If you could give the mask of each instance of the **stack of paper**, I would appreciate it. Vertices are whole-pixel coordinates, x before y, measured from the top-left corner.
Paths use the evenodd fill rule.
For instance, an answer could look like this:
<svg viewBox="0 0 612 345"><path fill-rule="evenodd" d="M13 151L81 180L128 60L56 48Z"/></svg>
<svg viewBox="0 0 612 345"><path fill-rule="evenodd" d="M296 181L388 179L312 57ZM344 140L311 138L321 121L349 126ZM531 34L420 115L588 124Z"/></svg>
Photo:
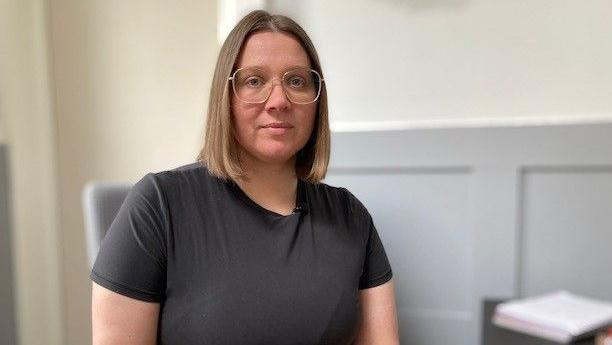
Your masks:
<svg viewBox="0 0 612 345"><path fill-rule="evenodd" d="M503 303L497 306L492 320L495 325L562 343L567 343L579 337L612 323L612 304L572 294L566 291L561 291L550 294Z"/></svg>

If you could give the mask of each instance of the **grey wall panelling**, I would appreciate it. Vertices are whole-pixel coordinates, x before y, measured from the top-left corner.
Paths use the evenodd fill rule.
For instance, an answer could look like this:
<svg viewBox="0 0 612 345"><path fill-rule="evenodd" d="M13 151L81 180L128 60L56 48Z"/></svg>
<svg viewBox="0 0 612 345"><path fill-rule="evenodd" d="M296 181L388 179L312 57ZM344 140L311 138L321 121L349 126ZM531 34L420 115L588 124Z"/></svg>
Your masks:
<svg viewBox="0 0 612 345"><path fill-rule="evenodd" d="M332 159L326 183L347 187L364 202L372 214L394 268L398 309L402 342L417 345L480 344L481 302L486 297L520 297L563 288L579 293L612 300L612 275L608 274L612 255L612 124L436 129L334 133L332 137Z"/></svg>
<svg viewBox="0 0 612 345"><path fill-rule="evenodd" d="M12 268L11 246L9 213L9 197L8 160L6 147L0 144L0 280L0 344L12 345L16 344L16 336L14 306L13 279Z"/></svg>

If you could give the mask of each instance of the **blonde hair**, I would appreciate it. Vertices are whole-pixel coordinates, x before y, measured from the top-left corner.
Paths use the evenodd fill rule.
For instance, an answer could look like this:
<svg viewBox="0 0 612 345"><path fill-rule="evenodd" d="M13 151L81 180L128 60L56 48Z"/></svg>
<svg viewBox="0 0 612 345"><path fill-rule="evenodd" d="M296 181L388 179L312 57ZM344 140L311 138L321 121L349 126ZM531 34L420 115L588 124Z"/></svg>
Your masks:
<svg viewBox="0 0 612 345"><path fill-rule="evenodd" d="M244 176L245 172L239 161L238 144L233 135L230 104L231 99L230 88L228 78L232 73L243 44L250 35L256 32L267 31L289 33L300 41L308 56L313 69L323 76L316 49L305 31L294 21L286 16L278 15L272 15L265 11L257 10L250 13L240 20L229 34L221 48L215 69L210 93L205 133L204 144L198 156L198 160L207 167L211 174L223 179L235 179ZM296 173L299 178L312 183L320 182L326 175L330 154L330 136L326 88L323 82L316 112L315 124L311 136L305 146L298 151L296 159Z"/></svg>

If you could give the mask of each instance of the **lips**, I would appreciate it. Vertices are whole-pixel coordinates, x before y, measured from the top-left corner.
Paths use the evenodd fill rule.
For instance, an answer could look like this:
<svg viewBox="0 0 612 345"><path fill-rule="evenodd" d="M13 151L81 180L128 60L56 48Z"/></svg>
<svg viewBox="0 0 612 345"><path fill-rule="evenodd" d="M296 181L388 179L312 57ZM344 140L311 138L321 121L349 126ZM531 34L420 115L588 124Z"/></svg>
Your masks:
<svg viewBox="0 0 612 345"><path fill-rule="evenodd" d="M292 128L293 126L288 123L284 122L273 122L275 123L270 123L262 127L265 128Z"/></svg>

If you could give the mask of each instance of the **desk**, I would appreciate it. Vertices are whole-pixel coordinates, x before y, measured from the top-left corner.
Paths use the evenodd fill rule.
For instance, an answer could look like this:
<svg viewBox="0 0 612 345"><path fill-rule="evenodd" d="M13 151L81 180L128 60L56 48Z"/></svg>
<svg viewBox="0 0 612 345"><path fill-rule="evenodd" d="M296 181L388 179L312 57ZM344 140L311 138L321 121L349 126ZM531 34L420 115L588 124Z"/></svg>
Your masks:
<svg viewBox="0 0 612 345"><path fill-rule="evenodd" d="M484 304L483 317L484 315L483 324L482 345L559 345L559 343L545 340L509 330L495 326L491 322L495 307L495 306L504 300L485 300ZM573 345L594 345L595 343L593 336L591 337L571 343Z"/></svg>

